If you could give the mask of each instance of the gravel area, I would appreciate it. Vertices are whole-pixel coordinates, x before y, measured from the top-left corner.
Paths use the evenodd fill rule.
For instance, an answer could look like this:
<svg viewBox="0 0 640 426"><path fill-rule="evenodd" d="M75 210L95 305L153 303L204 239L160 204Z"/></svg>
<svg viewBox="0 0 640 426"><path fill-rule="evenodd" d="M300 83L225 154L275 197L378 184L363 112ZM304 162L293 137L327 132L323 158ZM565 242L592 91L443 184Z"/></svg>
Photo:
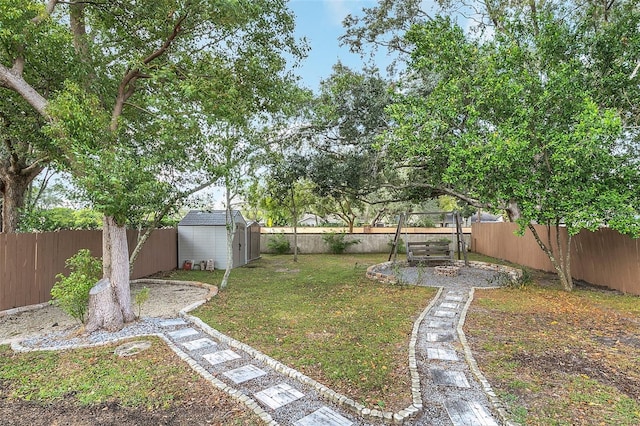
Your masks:
<svg viewBox="0 0 640 426"><path fill-rule="evenodd" d="M149 298L141 307L141 320L133 322L117 333L96 332L86 336L80 334L81 325L78 321L72 318L55 306L48 305L35 309L13 313L9 311L0 312L0 344L5 344L20 340L24 347L34 347L38 346L55 347L68 346L74 344L86 344L97 343L138 334L157 333L157 318L177 317L180 310L206 297L208 289L188 285L174 284L164 284L132 283L131 288L133 296L144 287L150 288ZM134 310L138 314L138 306L134 304Z"/></svg>
<svg viewBox="0 0 640 426"><path fill-rule="evenodd" d="M499 273L495 271L483 270L471 267L460 267L458 271L458 276L452 277L435 274L435 267L415 267L403 266L396 269L386 264L375 271L383 274L400 276L401 281L410 284L414 284L422 286L451 288L468 289L472 287L495 287L499 285L495 280Z"/></svg>

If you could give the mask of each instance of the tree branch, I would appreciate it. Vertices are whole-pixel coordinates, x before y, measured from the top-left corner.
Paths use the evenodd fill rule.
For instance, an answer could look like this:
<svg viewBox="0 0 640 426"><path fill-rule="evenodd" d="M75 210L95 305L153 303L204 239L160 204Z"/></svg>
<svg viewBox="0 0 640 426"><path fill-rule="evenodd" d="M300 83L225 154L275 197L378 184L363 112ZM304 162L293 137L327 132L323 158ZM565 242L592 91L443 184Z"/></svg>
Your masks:
<svg viewBox="0 0 640 426"><path fill-rule="evenodd" d="M41 115L48 120L52 119L47 112L48 101L29 84L22 78L21 74L16 74L13 69L9 69L0 63L0 86L13 90L20 95Z"/></svg>
<svg viewBox="0 0 640 426"><path fill-rule="evenodd" d="M135 91L135 82L141 75L140 69L130 69L123 78L118 88L118 93L112 113L112 117L110 125L110 131L115 131L117 127L118 119L122 113L126 101L132 96ZM181 30L182 23L186 20L188 13L178 19L175 24L171 33L164 42L161 47L156 50L147 57L143 59L142 64L147 65L165 53L169 48Z"/></svg>

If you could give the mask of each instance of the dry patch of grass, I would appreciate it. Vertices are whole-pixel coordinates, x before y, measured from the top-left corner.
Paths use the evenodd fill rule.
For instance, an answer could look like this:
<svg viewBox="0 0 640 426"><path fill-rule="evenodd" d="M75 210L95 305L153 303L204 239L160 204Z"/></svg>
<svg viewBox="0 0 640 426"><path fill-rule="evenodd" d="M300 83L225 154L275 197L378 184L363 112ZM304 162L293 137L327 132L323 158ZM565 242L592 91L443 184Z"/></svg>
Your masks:
<svg viewBox="0 0 640 426"><path fill-rule="evenodd" d="M580 288L569 294L550 285L554 281L553 274L534 273L534 284L525 289L482 290L477 292L466 322L465 331L480 367L496 391L508 405L515 421L530 425L640 425L640 305L640 298L589 288Z"/></svg>

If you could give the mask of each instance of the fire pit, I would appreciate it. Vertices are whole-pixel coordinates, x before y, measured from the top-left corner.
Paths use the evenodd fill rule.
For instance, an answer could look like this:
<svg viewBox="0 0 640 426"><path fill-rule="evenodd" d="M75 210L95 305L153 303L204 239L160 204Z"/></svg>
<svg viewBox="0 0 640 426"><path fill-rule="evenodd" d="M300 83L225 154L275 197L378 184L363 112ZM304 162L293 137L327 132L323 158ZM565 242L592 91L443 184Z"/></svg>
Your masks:
<svg viewBox="0 0 640 426"><path fill-rule="evenodd" d="M440 275L445 276L454 277L459 275L459 267L453 266L435 266L434 270L436 275Z"/></svg>

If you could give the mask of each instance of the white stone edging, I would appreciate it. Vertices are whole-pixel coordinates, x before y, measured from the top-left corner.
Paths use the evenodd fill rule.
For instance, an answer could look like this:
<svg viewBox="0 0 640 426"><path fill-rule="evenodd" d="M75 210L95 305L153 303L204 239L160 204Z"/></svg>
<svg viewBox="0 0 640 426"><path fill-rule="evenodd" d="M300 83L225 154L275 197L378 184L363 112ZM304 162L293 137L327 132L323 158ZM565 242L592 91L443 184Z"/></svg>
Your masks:
<svg viewBox="0 0 640 426"><path fill-rule="evenodd" d="M519 425L510 421L508 413L503 403L493 390L489 382L480 370L465 335L463 328L466 318L468 310L473 300L476 287L472 287L469 292L469 296L467 301L461 312L457 327L456 327L459 340L463 348L466 361L476 379L481 385L483 390L494 409L498 413L503 425L512 426ZM480 289L495 289L501 287L483 287Z"/></svg>
<svg viewBox="0 0 640 426"><path fill-rule="evenodd" d="M0 311L0 317L26 312L34 310L37 310L46 307L50 305L49 302L44 302L42 303L36 304L19 307L6 310L2 311Z"/></svg>
<svg viewBox="0 0 640 426"><path fill-rule="evenodd" d="M461 312L456 330L461 344L463 348L466 361L474 375L481 385L485 394L502 421L503 425L510 426L517 426L518 424L510 421L508 413L504 405L492 389L488 381L481 372L473 355L463 330L463 326L466 319L467 312L473 300L475 287L472 287L469 293L469 297ZM478 261L467 261L468 266L477 269L507 273L513 282L521 278L523 273L521 269ZM389 261L374 265L367 268L366 274L367 278L384 283L398 283L396 277L377 272L378 269L390 266L397 262ZM415 360L415 343L417 340L417 330L426 313L438 299L443 291L443 287L439 287L439 291L432 301L414 325L410 346L410 354L412 349L411 343L413 343L413 352ZM455 266L466 267L465 260L456 260L452 262ZM493 286L489 287L477 287L481 289L498 289L503 288L500 286ZM410 359L410 367L412 379L412 394L413 390L414 377ZM416 399L414 392L414 406ZM420 384L419 377L416 383ZM422 403L419 408L422 409Z"/></svg>

